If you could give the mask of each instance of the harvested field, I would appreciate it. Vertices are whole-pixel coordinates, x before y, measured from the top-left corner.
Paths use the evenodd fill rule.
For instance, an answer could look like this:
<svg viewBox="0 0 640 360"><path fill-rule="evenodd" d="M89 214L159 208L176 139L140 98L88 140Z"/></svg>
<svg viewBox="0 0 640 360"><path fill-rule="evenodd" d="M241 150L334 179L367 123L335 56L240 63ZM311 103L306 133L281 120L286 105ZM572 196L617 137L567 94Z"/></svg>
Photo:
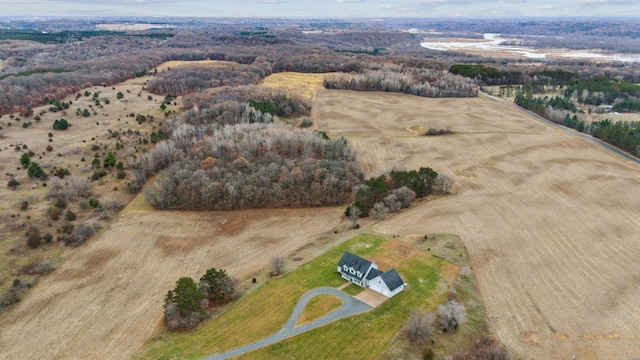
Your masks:
<svg viewBox="0 0 640 360"><path fill-rule="evenodd" d="M343 208L256 210L228 212L189 212L125 211L88 244L65 253L65 260L58 270L44 280L10 313L3 320L0 336L1 359L128 359L162 327L162 305L164 296L180 276L190 276L197 279L210 267L223 268L233 277L247 278L268 265L273 255L287 255L306 246L337 226L342 218Z"/></svg>
<svg viewBox="0 0 640 360"><path fill-rule="evenodd" d="M387 234L413 235L438 233L459 235L465 243L487 312L490 329L511 349L522 357L544 359L576 358L627 359L640 355L640 266L637 258L640 248L640 223L637 219L637 205L640 201L638 166L590 142L539 122L506 103L486 98L460 99L430 99L394 94L322 91L317 94L318 109L316 123L331 136L348 135L360 157L360 162L369 176L395 168L414 168L428 166L455 177L454 194L425 202L381 222L376 229ZM456 134L437 136L417 136L406 130L417 125L451 128Z"/></svg>
<svg viewBox="0 0 640 360"><path fill-rule="evenodd" d="M311 99L317 90L325 88L323 84L324 80L325 74L313 74L289 72L283 72L270 75L264 79L262 86L271 88L275 88L300 95L308 99Z"/></svg>

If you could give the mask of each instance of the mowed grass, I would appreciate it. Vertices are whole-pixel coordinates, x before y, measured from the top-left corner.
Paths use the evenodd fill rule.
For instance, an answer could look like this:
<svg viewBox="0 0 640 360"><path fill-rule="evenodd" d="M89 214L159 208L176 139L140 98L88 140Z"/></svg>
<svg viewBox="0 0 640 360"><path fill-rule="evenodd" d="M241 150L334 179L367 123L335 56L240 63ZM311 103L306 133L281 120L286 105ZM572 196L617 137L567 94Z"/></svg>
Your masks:
<svg viewBox="0 0 640 360"><path fill-rule="evenodd" d="M181 333L165 332L150 343L138 354L137 359L195 359L204 356L223 352L253 342L271 335L280 329L288 318L300 297L309 290L321 286L337 287L344 283L336 269L336 264L345 250L378 261L381 268L386 271L388 265L394 265L409 286L405 292L389 300L371 312L347 318L251 353L245 354L241 358L262 359L281 358L285 355L290 358L318 358L319 354L324 358L371 359L381 354L401 327L411 308L419 307L431 310L444 299L444 290L439 287L439 270L446 261L434 257L426 252L413 249L397 240L392 241L371 235L362 234L340 245L283 277L269 282L213 317L197 330ZM344 347L335 344L350 344ZM365 331L368 335L362 336Z"/></svg>
<svg viewBox="0 0 640 360"><path fill-rule="evenodd" d="M322 317L330 313L343 305L343 300L334 295L324 294L315 297L311 299L303 311L296 324L296 327L300 326Z"/></svg>
<svg viewBox="0 0 640 360"><path fill-rule="evenodd" d="M316 91L324 88L324 82L325 74L313 74L289 72L283 72L270 75L263 80L262 86L281 89L291 93L297 94L307 99L312 98Z"/></svg>
<svg viewBox="0 0 640 360"><path fill-rule="evenodd" d="M364 290L363 288L358 286L354 284L351 284L341 290L344 292L352 296L358 295L360 293Z"/></svg>

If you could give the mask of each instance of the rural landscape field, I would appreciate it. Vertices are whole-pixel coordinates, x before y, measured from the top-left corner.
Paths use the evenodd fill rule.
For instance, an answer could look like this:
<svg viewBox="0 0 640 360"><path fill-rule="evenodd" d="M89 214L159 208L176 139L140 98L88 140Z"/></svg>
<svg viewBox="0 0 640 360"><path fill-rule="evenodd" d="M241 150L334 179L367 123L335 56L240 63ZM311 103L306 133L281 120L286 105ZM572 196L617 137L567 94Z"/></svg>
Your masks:
<svg viewBox="0 0 640 360"><path fill-rule="evenodd" d="M370 94L364 99L361 94L324 91L317 96L320 107L318 124L331 136L348 135L361 156L360 160L365 171L373 175L398 167L432 166L438 171L449 172L456 177L455 195L425 203L381 222L375 229L386 234L454 233L462 237L470 256L492 327L501 340L518 353L538 358L567 358L573 353L581 358L630 358L640 352L640 329L636 320L639 292L637 287L639 267L634 259L640 248L636 235L639 230L635 215L636 204L640 200L633 190L639 184L638 165L614 155L594 144L542 123L499 101L483 98L461 101L422 99L398 95ZM449 126L454 134L433 137L409 136L408 128L416 125ZM353 103L362 104L362 108L346 107Z"/></svg>
<svg viewBox="0 0 640 360"><path fill-rule="evenodd" d="M0 359L400 359L495 360L522 359L640 359L640 224L636 215L640 194L640 19L583 17L518 19L394 18L337 20L297 18L87 17L0 16L0 177L4 183L0 196ZM350 277L338 262L346 252L375 262L381 268ZM343 9L364 9L358 1L337 1ZM254 2L255 8L281 7L280 2ZM389 5L387 17L407 11ZM367 283L379 278L389 292ZM472 2L468 8L490 7L489 2ZM504 6L521 8L525 2L503 2ZM438 1L435 10L452 6ZM614 5L640 8L625 1Z"/></svg>

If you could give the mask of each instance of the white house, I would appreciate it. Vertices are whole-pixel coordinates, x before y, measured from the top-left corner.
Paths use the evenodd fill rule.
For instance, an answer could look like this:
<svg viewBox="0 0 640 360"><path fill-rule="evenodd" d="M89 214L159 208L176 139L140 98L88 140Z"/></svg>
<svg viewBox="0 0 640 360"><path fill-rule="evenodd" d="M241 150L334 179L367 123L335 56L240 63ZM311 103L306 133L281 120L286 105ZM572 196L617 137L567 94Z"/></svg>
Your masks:
<svg viewBox="0 0 640 360"><path fill-rule="evenodd" d="M360 286L369 288L388 297L393 297L404 289L406 285L395 269L384 272L380 271L375 263L348 252L345 252L338 263L337 269L343 279Z"/></svg>

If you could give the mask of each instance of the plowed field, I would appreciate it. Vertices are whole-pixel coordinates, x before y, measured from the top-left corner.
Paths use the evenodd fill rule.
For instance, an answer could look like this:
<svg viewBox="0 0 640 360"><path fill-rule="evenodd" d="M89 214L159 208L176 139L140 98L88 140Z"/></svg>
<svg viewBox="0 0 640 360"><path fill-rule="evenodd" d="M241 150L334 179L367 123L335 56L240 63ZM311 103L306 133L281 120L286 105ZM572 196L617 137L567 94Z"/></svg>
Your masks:
<svg viewBox="0 0 640 360"><path fill-rule="evenodd" d="M127 209L95 238L79 248L65 253L66 259L54 273L45 279L4 319L0 334L0 359L128 359L157 332L162 323L162 305L164 296L180 276L191 276L197 280L207 269L213 267L225 269L233 277L246 278L268 265L273 255L287 255L303 247L339 224L344 210L340 208L286 210L255 210L228 212L190 212L128 211Z"/></svg>
<svg viewBox="0 0 640 360"><path fill-rule="evenodd" d="M461 236L468 250L493 331L511 349L524 358L549 359L570 359L573 353L579 359L626 359L640 355L640 250L640 222L637 209L640 202L640 167L588 141L541 123L505 103L485 98L463 99L429 99L393 94L320 91L317 95L317 125L331 136L345 135L350 138L368 175L375 175L393 168L414 168L428 166L455 177L454 194L421 204L381 222L376 229L391 234L455 233ZM455 134L437 136L418 136L410 131L418 126L449 127Z"/></svg>

